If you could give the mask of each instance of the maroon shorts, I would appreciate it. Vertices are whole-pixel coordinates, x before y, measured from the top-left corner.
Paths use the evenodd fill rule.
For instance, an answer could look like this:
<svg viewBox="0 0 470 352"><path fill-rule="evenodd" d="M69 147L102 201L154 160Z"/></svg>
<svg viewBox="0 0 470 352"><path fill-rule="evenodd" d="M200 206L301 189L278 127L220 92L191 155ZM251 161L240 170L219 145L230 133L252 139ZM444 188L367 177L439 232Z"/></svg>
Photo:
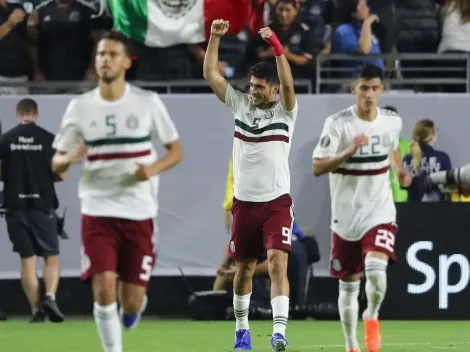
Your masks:
<svg viewBox="0 0 470 352"><path fill-rule="evenodd" d="M140 221L106 217L98 217L82 215L82 280L88 280L94 275L108 271L117 273L119 277L123 282L146 286L151 276L156 257L156 244L154 234L154 227L153 218Z"/></svg>
<svg viewBox="0 0 470 352"><path fill-rule="evenodd" d="M283 250L289 252L291 251L292 229L294 219L293 210L293 203L290 195L285 194L275 199L267 202L253 202L241 201L234 198L232 210L233 219L231 239L229 249L229 257L235 259L257 259L261 257L266 250L273 249Z"/></svg>
<svg viewBox="0 0 470 352"><path fill-rule="evenodd" d="M332 233L332 251L330 259L330 274L334 277L341 279L346 276L364 272L364 260L367 253L372 251L386 254L392 262L396 261L395 246L395 238L397 231L397 227L393 224L382 224L373 228L366 233L361 240L352 242L344 240L336 233Z"/></svg>

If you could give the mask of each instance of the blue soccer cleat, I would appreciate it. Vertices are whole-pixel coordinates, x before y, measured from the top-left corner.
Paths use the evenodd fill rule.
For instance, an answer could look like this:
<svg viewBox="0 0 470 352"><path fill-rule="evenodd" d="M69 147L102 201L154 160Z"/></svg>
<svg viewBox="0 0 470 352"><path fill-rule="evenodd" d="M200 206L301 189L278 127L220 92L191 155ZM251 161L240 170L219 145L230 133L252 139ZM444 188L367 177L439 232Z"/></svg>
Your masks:
<svg viewBox="0 0 470 352"><path fill-rule="evenodd" d="M137 326L141 319L142 315L146 308L148 301L148 300L147 296L144 296L142 304L139 313L133 314L127 314L123 312L122 307L120 310L123 325L126 330L131 330L137 327Z"/></svg>
<svg viewBox="0 0 470 352"><path fill-rule="evenodd" d="M246 329L242 329L235 332L235 341L234 350L237 351L248 350L252 350L251 345L251 338L250 331Z"/></svg>
<svg viewBox="0 0 470 352"><path fill-rule="evenodd" d="M279 333L274 333L271 339L271 347L273 352L282 352L287 350L288 343L286 339L283 335Z"/></svg>

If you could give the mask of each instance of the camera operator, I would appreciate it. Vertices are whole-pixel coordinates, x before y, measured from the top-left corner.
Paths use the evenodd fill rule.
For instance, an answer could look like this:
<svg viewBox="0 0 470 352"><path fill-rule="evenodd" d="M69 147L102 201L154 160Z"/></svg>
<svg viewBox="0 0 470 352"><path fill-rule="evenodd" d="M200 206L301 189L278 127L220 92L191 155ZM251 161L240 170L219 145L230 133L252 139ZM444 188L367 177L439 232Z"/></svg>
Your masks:
<svg viewBox="0 0 470 352"><path fill-rule="evenodd" d="M1 176L4 183L4 200L5 216L9 237L13 245L13 251L18 253L21 258L21 279L23 288L32 309L32 317L31 322L43 322L47 315L52 322L62 322L64 318L55 301L55 294L58 286L60 275L58 225L55 210L59 206L53 182L62 180L65 175L54 175L51 169L51 161L55 151L51 148L55 136L35 123L39 116L37 104L33 99L26 98L17 103L17 118L20 124L0 137L0 148ZM39 283L36 266L36 256L44 257L44 269L43 276L46 294L41 302Z"/></svg>

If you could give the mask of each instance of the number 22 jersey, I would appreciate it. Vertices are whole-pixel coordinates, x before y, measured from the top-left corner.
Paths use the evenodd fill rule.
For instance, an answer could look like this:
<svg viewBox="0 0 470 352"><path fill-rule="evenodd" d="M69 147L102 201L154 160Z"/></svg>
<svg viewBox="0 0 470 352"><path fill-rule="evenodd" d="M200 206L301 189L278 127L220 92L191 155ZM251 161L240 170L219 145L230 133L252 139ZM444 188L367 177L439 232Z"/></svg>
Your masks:
<svg viewBox="0 0 470 352"><path fill-rule="evenodd" d="M133 220L144 220L156 217L158 209L157 199L159 176L157 175L146 181L137 180L135 173L138 164L149 165L159 159L152 140L156 139L163 146L179 139L178 133L163 103L157 94L127 84L124 95L117 101L110 102L102 99L97 89L74 98L67 107L59 132L52 146L58 151L67 152L73 149L78 137L82 137L88 149L79 184L79 192L82 214L93 216L114 217Z"/></svg>
<svg viewBox="0 0 470 352"><path fill-rule="evenodd" d="M396 222L396 210L393 198L389 173L390 164L389 153L398 148L400 135L402 127L402 120L396 113L378 108L377 118L373 121L366 121L359 118L355 111L355 105L351 107L327 118L318 144L313 153L313 158L321 158L334 157L345 150L352 142L354 137L363 133L368 137L369 143L359 149L335 171L329 175L332 213L331 229L345 240L354 241L360 240L366 232L377 225Z"/></svg>

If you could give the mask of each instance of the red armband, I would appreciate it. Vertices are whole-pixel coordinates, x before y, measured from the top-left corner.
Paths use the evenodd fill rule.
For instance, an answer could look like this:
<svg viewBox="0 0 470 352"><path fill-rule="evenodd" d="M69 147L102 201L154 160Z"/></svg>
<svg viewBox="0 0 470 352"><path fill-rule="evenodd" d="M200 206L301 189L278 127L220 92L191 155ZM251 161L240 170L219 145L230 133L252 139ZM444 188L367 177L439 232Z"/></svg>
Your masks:
<svg viewBox="0 0 470 352"><path fill-rule="evenodd" d="M273 32L271 36L267 39L268 42L272 48L275 56L280 56L284 54L283 48L276 34Z"/></svg>

